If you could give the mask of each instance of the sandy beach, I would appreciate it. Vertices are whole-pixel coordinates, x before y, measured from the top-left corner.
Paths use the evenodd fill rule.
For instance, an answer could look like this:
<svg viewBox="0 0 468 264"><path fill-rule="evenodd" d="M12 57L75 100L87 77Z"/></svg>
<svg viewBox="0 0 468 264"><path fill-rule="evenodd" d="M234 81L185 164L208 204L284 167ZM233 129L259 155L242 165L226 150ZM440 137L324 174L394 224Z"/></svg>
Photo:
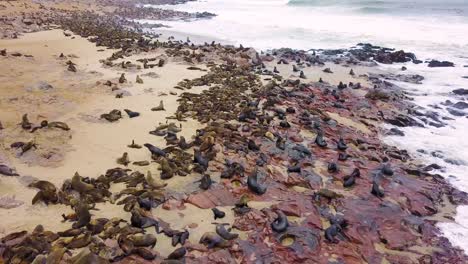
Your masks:
<svg viewBox="0 0 468 264"><path fill-rule="evenodd" d="M1 57L0 90L0 163L5 169L0 177L0 263L45 263L46 258L62 247L63 253L48 263L277 263L284 260L293 263L460 263L467 260L463 252L439 235L435 223L452 221L456 205L466 203L466 195L456 190L443 180L422 170L426 166L400 150L381 143L382 122L410 122L411 118L398 116L406 113L405 94L394 87L382 92L372 74L398 75L399 71L383 72L364 63L334 63L331 59L311 66L303 53L260 54L249 48L205 44L196 35L197 45L185 43L187 35L166 43L167 33L156 40L145 34L135 38L119 36L129 31L129 25L106 22L120 48L106 47L106 25L94 28L87 22L66 20L71 14L87 11L110 18L109 11L128 7L128 1L47 1L42 4L14 1L2 2L1 16L12 17L23 12L24 19L16 25L2 24L4 38L0 40ZM57 188L32 204L40 188L30 186L42 180ZM25 22L33 12L46 12L50 18L50 23ZM231 241L216 234L219 223L226 224L235 236ZM157 238L156 246L134 242L137 233ZM126 221L113 226L126 227L132 231L112 231L109 227L116 219ZM104 231L91 233L96 221L103 221ZM213 218L213 207L226 213L222 219ZM120 111L119 117L111 122L108 113L115 109ZM146 175L149 171L162 187L156 188ZM55 235L66 230L76 232L75 236ZM40 241L41 250L35 249L30 240ZM162 154L142 145L148 143L157 147ZM176 249L185 250L181 257L172 254ZM133 119L124 109L139 113ZM140 225L133 219L137 216L146 220ZM184 148L182 137L191 143ZM133 141L141 148L129 148ZM155 233L154 222L162 232ZM300 70L291 69L296 61ZM352 178L354 187L345 185ZM162 100L164 109L156 109ZM183 232L190 235L182 241ZM81 215L91 216L86 222ZM324 73L328 67L334 73Z"/></svg>

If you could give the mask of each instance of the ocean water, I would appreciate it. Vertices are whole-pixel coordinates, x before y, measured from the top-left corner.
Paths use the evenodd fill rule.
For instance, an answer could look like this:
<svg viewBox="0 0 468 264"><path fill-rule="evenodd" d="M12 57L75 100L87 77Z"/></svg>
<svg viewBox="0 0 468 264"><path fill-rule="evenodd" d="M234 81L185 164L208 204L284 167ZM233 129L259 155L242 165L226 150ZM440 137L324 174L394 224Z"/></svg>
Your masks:
<svg viewBox="0 0 468 264"><path fill-rule="evenodd" d="M454 61L456 68L428 68L426 64L415 65L409 62L407 73L421 74L426 78L421 85L400 83L402 87L414 93L415 103L425 107L443 102L448 99L454 102L464 100L449 94L453 89L462 88L468 89L468 72L468 56L468 0L280 0L203 0L182 5L162 7L192 12L212 12L219 15L212 19L189 22L175 21L158 21L172 27L164 30L218 39L231 44L249 46L262 50L285 47L308 50L314 48L348 48L360 42L365 42L414 52L420 60L433 59ZM388 137L382 138L387 142L405 149L428 164L437 163L445 168L439 173L447 178L453 185L462 190L468 192L468 117L454 117L454 121L447 121L448 127L404 128L405 137ZM452 243L468 252L468 207L464 206L458 208L455 223L440 223L439 227ZM401 68L402 64L396 65L379 65L383 68ZM439 151L444 158L431 156L432 151ZM457 166L445 161L447 158L458 162ZM434 110L450 116L445 109ZM429 154L419 153L419 149L425 149Z"/></svg>

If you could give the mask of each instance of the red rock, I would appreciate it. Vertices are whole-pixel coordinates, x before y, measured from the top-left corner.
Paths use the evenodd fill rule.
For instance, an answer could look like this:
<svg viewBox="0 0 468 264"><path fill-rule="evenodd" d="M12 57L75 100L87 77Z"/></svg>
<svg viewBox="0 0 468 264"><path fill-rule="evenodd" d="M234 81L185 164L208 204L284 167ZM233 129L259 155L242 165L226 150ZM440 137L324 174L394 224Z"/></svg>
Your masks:
<svg viewBox="0 0 468 264"><path fill-rule="evenodd" d="M207 209L212 208L218 206L230 206L234 205L237 201L232 193L220 186L213 186L212 188L206 191L191 195L187 198L187 202L192 204L198 207L203 209Z"/></svg>

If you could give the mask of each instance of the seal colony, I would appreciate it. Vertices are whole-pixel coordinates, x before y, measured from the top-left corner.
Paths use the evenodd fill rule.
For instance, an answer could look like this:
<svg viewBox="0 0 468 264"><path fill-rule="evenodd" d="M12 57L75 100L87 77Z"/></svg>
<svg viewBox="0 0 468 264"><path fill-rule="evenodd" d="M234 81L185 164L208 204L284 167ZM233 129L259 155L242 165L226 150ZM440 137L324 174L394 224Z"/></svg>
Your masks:
<svg viewBox="0 0 468 264"><path fill-rule="evenodd" d="M216 43L195 44L189 41L163 40L118 16L127 14L131 17L162 16L122 0L97 1L95 10L84 9L89 2L77 1L77 8L62 8L59 3L43 2L35 15L46 14L51 21L33 29L40 30L57 25L61 28L68 43L74 43L79 36L94 44L106 54L101 60L94 58L98 74L85 72L86 65L75 55L55 54L60 73L74 83L80 75L99 82L89 92L113 108L104 109L96 107L88 123L76 123L75 117L40 118L31 113L17 113L12 119L1 117L2 158L0 168L0 185L26 185L23 189L34 193L30 201L19 201L12 197L1 198L0 215L22 222L7 211L31 205L31 216L39 211L53 212L30 228L19 225L3 226L0 242L0 261L8 263L256 263L463 263L468 261L463 252L441 237L434 223L451 220L453 206L467 203L466 194L456 190L441 177L427 172L437 168L436 164L425 166L414 160L403 150L384 144L378 136L388 132L379 125L384 122L404 126L443 125L444 117L421 111L409 102L410 95L381 79L390 78L415 82L421 77L371 72L372 61L395 63L410 60L419 63L414 54L362 44L351 50L306 52L283 49L261 54L250 48L229 46ZM71 141L87 126L108 127L118 134L125 124L131 128L122 140L121 152L113 153L112 166L88 176L83 167L71 167L74 172L44 179L22 174L23 163L40 166L59 153L54 166L68 166L66 156L72 154ZM162 80L151 76L164 74L168 67L175 67L180 75L172 88L153 95L150 86ZM28 59L6 48L1 54L2 61ZM153 128L142 131L136 123L139 119L152 123ZM31 29L24 22L16 28L16 36ZM140 3L178 3L182 1L145 0ZM45 228L52 221L60 222L59 228ZM2 36L13 37L12 28L3 25L10 30ZM133 96L141 85L144 93ZM135 96L135 105L125 104ZM25 1L11 5L24 7ZM174 19L170 10L167 19ZM53 89L42 84L42 89Z"/></svg>

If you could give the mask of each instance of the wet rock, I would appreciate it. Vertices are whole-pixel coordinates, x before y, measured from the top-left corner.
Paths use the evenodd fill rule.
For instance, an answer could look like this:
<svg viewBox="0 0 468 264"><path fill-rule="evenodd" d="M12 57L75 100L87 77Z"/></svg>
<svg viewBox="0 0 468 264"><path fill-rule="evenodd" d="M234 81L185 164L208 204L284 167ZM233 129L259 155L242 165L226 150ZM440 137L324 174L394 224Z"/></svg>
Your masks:
<svg viewBox="0 0 468 264"><path fill-rule="evenodd" d="M468 108L468 103L464 102L458 102L453 105L452 106L452 107L462 110Z"/></svg>
<svg viewBox="0 0 468 264"><path fill-rule="evenodd" d="M376 100L387 101L391 98L391 94L388 92L381 89L372 89L374 90L370 90L365 96L367 98L372 100Z"/></svg>
<svg viewBox="0 0 468 264"><path fill-rule="evenodd" d="M447 108L447 110L451 115L461 117L461 116L465 116L466 114L465 112L455 109L451 108Z"/></svg>
<svg viewBox="0 0 468 264"><path fill-rule="evenodd" d="M468 89L467 89L459 88L461 89L456 89L452 91L454 94L459 95L468 95Z"/></svg>
<svg viewBox="0 0 468 264"><path fill-rule="evenodd" d="M404 132L396 128L391 128L386 134L386 135L393 136L405 136Z"/></svg>
<svg viewBox="0 0 468 264"><path fill-rule="evenodd" d="M428 67L454 67L454 63L453 62L445 61L444 61L433 60L429 62Z"/></svg>
<svg viewBox="0 0 468 264"><path fill-rule="evenodd" d="M385 123L386 122L399 127L406 127L417 126L422 127L422 125L414 119L408 116L403 115L399 115L392 118L389 118L385 119Z"/></svg>
<svg viewBox="0 0 468 264"><path fill-rule="evenodd" d="M374 58L377 61L381 63L387 64L398 63L402 63L406 62L411 61L412 57L414 57L414 54L404 52L403 50L399 50L401 51L392 52L388 53L384 51L381 51L376 54Z"/></svg>

